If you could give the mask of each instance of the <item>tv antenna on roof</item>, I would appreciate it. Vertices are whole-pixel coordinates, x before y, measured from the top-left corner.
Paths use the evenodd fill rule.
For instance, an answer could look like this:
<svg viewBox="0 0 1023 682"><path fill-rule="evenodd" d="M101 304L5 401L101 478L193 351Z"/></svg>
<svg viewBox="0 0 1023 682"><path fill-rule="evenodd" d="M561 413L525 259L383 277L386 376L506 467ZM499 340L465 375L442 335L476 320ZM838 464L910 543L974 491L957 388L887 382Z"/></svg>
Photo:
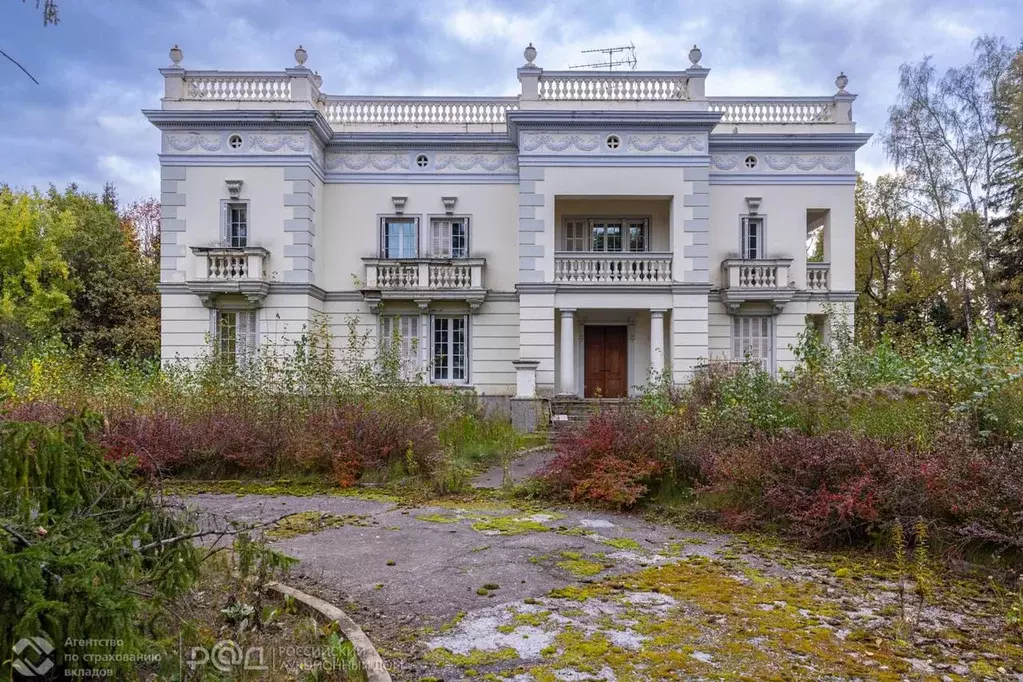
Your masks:
<svg viewBox="0 0 1023 682"><path fill-rule="evenodd" d="M606 56L606 60L601 62L572 65L569 68L573 69L584 68L613 70L617 66L627 66L631 69L635 69L637 62L634 44L630 41L630 45L624 46L591 49L582 51L583 54L600 53Z"/></svg>

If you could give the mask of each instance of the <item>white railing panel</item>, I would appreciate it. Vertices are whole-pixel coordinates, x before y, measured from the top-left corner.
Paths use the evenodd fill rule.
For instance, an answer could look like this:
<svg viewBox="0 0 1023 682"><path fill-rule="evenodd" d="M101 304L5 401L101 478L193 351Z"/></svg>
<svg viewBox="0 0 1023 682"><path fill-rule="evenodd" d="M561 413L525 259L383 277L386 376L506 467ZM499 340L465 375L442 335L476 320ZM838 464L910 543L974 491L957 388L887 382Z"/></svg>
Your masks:
<svg viewBox="0 0 1023 682"><path fill-rule="evenodd" d="M545 72L540 77L538 84L538 99L549 101L675 101L688 99L688 78L683 74L657 73L569 72Z"/></svg>
<svg viewBox="0 0 1023 682"><path fill-rule="evenodd" d="M813 291L820 291L824 292L829 291L829 272L830 266L826 263L807 263L807 270L806 285L808 290Z"/></svg>
<svg viewBox="0 0 1023 682"><path fill-rule="evenodd" d="M271 102L291 100L291 77L286 74L272 73L219 73L215 74L188 74L185 78L185 100Z"/></svg>
<svg viewBox="0 0 1023 682"><path fill-rule="evenodd" d="M328 97L323 104L323 113L329 123L336 124L505 124L507 111L518 108L517 98L496 98L490 99L468 98L360 98Z"/></svg>
<svg viewBox="0 0 1023 682"><path fill-rule="evenodd" d="M834 99L829 97L783 98L738 98L722 97L708 99L710 111L723 113L720 123L745 124L789 124L836 123Z"/></svg>
<svg viewBox="0 0 1023 682"><path fill-rule="evenodd" d="M672 282L672 254L653 254L619 253L621 254L570 253L562 252L555 255L554 281L558 283L575 284L635 283L642 284Z"/></svg>

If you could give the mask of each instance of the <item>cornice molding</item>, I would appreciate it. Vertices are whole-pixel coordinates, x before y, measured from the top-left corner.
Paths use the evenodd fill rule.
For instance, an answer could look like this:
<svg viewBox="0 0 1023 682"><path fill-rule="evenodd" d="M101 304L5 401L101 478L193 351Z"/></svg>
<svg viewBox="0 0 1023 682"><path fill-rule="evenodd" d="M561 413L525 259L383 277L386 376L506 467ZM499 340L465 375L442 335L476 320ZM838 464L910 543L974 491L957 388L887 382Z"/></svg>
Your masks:
<svg viewBox="0 0 1023 682"><path fill-rule="evenodd" d="M869 133L828 133L809 132L794 134L764 133L712 133L709 137L710 151L715 152L732 151L736 152L797 150L801 152L817 151L828 152L848 151L854 152L867 143L873 135Z"/></svg>
<svg viewBox="0 0 1023 682"><path fill-rule="evenodd" d="M551 110L547 109L525 110L508 111L506 117L509 138L516 139L519 129L571 130L600 128L675 129L687 132L704 131L709 132L718 124L724 112L686 110L678 111L624 111L602 110Z"/></svg>
<svg viewBox="0 0 1023 682"><path fill-rule="evenodd" d="M307 129L315 133L321 145L326 144L333 138L334 132L321 113L315 110L142 110L143 115L157 128L167 131L186 131L198 129L239 130L264 129Z"/></svg>

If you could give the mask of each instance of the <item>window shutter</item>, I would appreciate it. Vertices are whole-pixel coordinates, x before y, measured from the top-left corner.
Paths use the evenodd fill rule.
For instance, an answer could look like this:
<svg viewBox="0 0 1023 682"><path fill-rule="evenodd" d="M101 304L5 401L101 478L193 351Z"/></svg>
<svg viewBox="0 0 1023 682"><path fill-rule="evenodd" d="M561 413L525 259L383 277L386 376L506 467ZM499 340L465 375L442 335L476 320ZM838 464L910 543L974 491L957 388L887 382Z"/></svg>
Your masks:
<svg viewBox="0 0 1023 682"><path fill-rule="evenodd" d="M230 221L229 202L222 201L220 205L221 210L220 231L220 239L223 244L230 244Z"/></svg>

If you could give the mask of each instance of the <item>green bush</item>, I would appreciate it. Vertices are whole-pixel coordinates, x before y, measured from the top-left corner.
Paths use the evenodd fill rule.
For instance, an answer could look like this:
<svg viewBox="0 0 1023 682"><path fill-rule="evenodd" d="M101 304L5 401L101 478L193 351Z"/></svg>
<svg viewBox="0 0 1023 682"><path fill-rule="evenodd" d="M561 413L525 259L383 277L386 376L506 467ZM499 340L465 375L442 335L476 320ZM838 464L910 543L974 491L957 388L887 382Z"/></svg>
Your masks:
<svg viewBox="0 0 1023 682"><path fill-rule="evenodd" d="M179 596L196 579L199 553L187 539L192 529L186 521L171 515L145 488L140 488L126 463L107 460L90 438L100 427L99 418L89 414L54 426L8 421L0 423L0 588L4 603L0 613L0 651L8 652L20 638L45 637L55 648L55 660L68 669L89 667L84 655L115 656L106 665L125 677L137 667L123 657L147 652L146 621L160 605ZM78 663L64 656L66 640L86 640L89 644L75 647ZM6 680L11 674L7 654L0 658L0 673Z"/></svg>

